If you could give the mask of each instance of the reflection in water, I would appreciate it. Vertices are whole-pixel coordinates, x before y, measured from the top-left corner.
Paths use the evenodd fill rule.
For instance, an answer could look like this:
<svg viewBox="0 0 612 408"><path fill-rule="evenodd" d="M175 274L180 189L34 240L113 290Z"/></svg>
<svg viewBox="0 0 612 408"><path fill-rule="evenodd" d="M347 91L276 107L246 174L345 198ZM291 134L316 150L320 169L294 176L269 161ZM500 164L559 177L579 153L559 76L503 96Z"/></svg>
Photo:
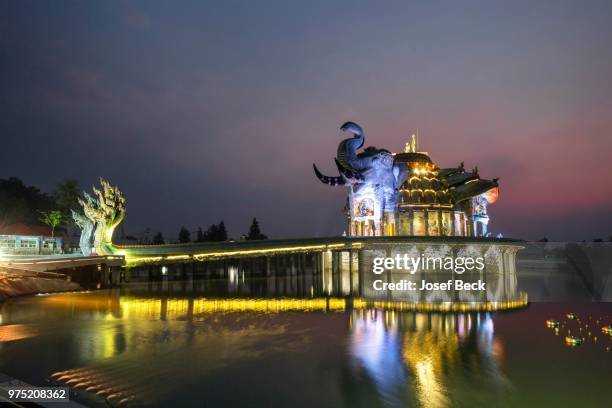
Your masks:
<svg viewBox="0 0 612 408"><path fill-rule="evenodd" d="M356 362L360 363L369 375L382 399L394 405L401 403L405 395L400 391L406 382L406 373L400 357L400 339L396 325L387 326L380 313L374 310L351 314L351 344L350 351Z"/></svg>
<svg viewBox="0 0 612 408"><path fill-rule="evenodd" d="M236 272L235 278L218 281L230 294L212 290L189 295L177 289L185 284L177 281L175 287L167 283L164 290L149 284L117 290L29 297L10 300L0 307L0 372L42 386L51 376L55 384L65 384L96 401L115 406L141 404L148 406L251 406L394 407L499 406L507 400L506 406L540 406L595 394L609 378L609 368L588 344L571 350L561 344L554 350L555 341L538 342L533 339L551 339L544 319L568 313L567 308L537 313L539 305L507 313L472 312L446 313L411 310L408 303L345 297L312 297L284 291L291 296L255 296L262 283ZM568 376L556 368L560 363L580 376ZM289 288L293 286L276 278L277 287ZM595 320L597 328L610 322ZM577 308L576 313L591 315Z"/></svg>
<svg viewBox="0 0 612 408"><path fill-rule="evenodd" d="M37 335L37 330L30 325L18 324L14 324L10 325L4 325L0 326L0 342L6 342L24 339Z"/></svg>
<svg viewBox="0 0 612 408"><path fill-rule="evenodd" d="M349 318L349 351L351 365L356 373L363 372L374 387L379 400L390 406L403 406L417 403L424 407L442 407L451 404L450 390L458 385L453 382L469 380L464 377L466 367L472 372L481 372L501 385L505 380L499 366L500 353L496 351L492 316L488 313L457 314L447 313L427 313L395 310L392 302L375 302L381 307L372 307L372 302L363 299L327 298L223 298L148 296L144 293L125 295L116 291L40 296L20 307L3 308L4 322L31 321L47 325L42 332L48 335L55 330L50 323L69 324L80 321L76 353L83 363L46 373L58 384L70 386L80 392L112 404L147 403L170 400L176 390L193 387L195 380L236 364L255 359L262 359L267 354L300 352L308 348L312 337L309 332L318 328L299 329L296 325L309 312L321 317L331 313ZM163 378L164 388L158 385Z"/></svg>
<svg viewBox="0 0 612 408"><path fill-rule="evenodd" d="M488 313L427 313L370 308L363 302L341 298L263 298L241 299L219 298L177 298L125 295L117 291L35 297L21 305L17 302L2 309L4 322L37 322L42 325L41 336L51 338L53 342L65 335L65 328L76 331L72 363L44 373L59 385L66 385L91 398L113 404L170 402L178 391L192 396L200 390L202 379L221 375L232 367L251 361L264 361L276 355L294 357L310 352L319 343L329 341L327 321L335 322L335 332L342 333L348 325L348 347L346 351L351 369L350 383L362 377L372 386L378 401L387 406L405 406L442 407L452 405L456 394L461 396L466 384L479 385L489 393L500 391L508 383L501 367L503 346L494 334L493 317ZM276 375L268 372L262 378ZM464 391L462 398L469 400Z"/></svg>
<svg viewBox="0 0 612 408"><path fill-rule="evenodd" d="M102 315L107 319L117 318L130 319L192 319L194 315L209 313L246 312L276 313L290 311L343 311L349 309L374 309L404 311L435 311L502 310L524 307L527 303L527 299L507 302L467 303L423 304L398 301L373 301L361 298L240 298L192 298L163 296L154 298L126 295L109 296L97 293L73 294L69 296L43 296L40 301L46 307L53 307L57 310L70 311L77 308L81 311L88 311Z"/></svg>
<svg viewBox="0 0 612 408"><path fill-rule="evenodd" d="M490 314L429 314L373 310L365 311L352 311L351 318L351 352L374 383L382 398L393 406L404 405L410 395L414 395L418 404L424 407L442 407L453 405L449 389L466 380L469 373L481 373L490 379L489 383L499 388L508 382L499 367L503 356L501 343L494 339L494 323Z"/></svg>
<svg viewBox="0 0 612 408"><path fill-rule="evenodd" d="M221 370L233 364L259 358L265 353L282 351L287 352L304 346L304 342L310 341L308 337L287 341L284 345L276 344L275 339L286 335L286 326L277 324L260 324L252 321L248 324L240 324L236 327L220 328L212 333L200 327L194 329L197 334L197 339L193 333L180 341L163 341L159 344L144 345L132 353L119 355L112 359L102 359L86 366L64 370L51 374L54 383L65 386L70 386L78 392L86 394L95 400L105 401L113 405L123 405L131 402L148 405L156 404L160 401L172 401L176 391L188 385L197 386L197 382L202 377ZM225 318L220 325L232 325L241 321L238 317ZM256 346L262 342L270 343L270 350L262 350ZM113 338L107 338L105 344L117 345Z"/></svg>

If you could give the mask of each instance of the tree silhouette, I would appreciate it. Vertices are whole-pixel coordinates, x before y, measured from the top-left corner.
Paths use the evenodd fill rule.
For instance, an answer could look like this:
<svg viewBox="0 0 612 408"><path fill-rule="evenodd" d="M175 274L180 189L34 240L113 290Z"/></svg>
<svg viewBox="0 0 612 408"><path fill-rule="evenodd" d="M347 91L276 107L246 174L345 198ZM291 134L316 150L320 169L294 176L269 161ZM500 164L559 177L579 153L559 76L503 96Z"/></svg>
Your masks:
<svg viewBox="0 0 612 408"><path fill-rule="evenodd" d="M210 242L227 241L227 231L225 225L223 221L218 224L213 224L209 226L207 230L200 235L201 229L198 230L198 235L197 242Z"/></svg>
<svg viewBox="0 0 612 408"><path fill-rule="evenodd" d="M53 199L48 195L40 191L37 187L31 186L26 186L23 181L15 177L11 177L7 179L0 179L0 224L6 224L19 223L36 224L40 222L39 211L51 211L57 207Z"/></svg>
<svg viewBox="0 0 612 408"><path fill-rule="evenodd" d="M201 227L198 227L197 233L196 236L196 242L203 242L205 241L205 237Z"/></svg>
<svg viewBox="0 0 612 408"><path fill-rule="evenodd" d="M218 237L217 241L226 241L227 239L227 233L226 228L224 224L224 221L221 221L218 226Z"/></svg>
<svg viewBox="0 0 612 408"><path fill-rule="evenodd" d="M77 199L80 198L81 190L79 183L76 179L66 179L57 185L52 195L52 196L60 210L63 214L65 219L69 222L73 222L71 215L71 210L80 211L81 209Z"/></svg>
<svg viewBox="0 0 612 408"><path fill-rule="evenodd" d="M155 234L153 238L152 243L156 245L163 245L165 242L163 236L161 232L159 232Z"/></svg>
<svg viewBox="0 0 612 408"><path fill-rule="evenodd" d="M183 226L180 230L178 235L178 239L180 243L187 243L191 241L191 235L189 231Z"/></svg>
<svg viewBox="0 0 612 408"><path fill-rule="evenodd" d="M248 240L260 240L267 239L267 236L264 234L262 234L259 226L259 222L254 217L251 225L249 229L249 232L246 238Z"/></svg>

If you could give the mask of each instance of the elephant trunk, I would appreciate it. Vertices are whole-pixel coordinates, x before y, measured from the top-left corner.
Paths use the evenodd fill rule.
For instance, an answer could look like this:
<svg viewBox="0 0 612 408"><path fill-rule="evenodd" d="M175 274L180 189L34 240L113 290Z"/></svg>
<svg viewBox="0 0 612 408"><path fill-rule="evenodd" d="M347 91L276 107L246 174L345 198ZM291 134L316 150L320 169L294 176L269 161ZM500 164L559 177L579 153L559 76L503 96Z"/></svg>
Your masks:
<svg viewBox="0 0 612 408"><path fill-rule="evenodd" d="M337 152L337 160L344 168L352 170L357 173L364 168L364 167L357 155L357 150L363 146L364 142L364 134L362 128L358 125L352 122L346 122L341 126L340 130L351 133L355 136L344 140L339 144Z"/></svg>

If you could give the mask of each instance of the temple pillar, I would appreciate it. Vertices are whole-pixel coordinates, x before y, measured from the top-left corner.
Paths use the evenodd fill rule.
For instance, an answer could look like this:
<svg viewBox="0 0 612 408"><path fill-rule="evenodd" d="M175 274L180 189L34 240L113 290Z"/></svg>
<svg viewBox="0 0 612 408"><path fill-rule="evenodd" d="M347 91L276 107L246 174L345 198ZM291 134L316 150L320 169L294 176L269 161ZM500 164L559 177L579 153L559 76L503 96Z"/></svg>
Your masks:
<svg viewBox="0 0 612 408"><path fill-rule="evenodd" d="M411 208L408 212L408 221L409 235L414 235L414 228L413 224L414 220L414 212Z"/></svg>

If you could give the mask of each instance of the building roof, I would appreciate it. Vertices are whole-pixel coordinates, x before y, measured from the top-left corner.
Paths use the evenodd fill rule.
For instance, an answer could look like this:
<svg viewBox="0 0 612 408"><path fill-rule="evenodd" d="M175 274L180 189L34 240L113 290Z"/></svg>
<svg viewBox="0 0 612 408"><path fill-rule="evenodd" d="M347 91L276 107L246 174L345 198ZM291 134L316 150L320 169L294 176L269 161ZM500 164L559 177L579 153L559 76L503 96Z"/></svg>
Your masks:
<svg viewBox="0 0 612 408"><path fill-rule="evenodd" d="M401 153L396 153L394 156L394 163L432 163L432 161L428 154L424 152L403 152Z"/></svg>
<svg viewBox="0 0 612 408"><path fill-rule="evenodd" d="M499 193L497 179L491 180L480 179L477 168L471 172L466 172L462 164L456 168L441 169L434 163L426 152L416 152L416 137L412 136L412 143L407 143L405 151L394 155L394 163L404 169L407 174L406 178L399 190L398 204L400 210L412 207L418 207L429 206L433 208L440 207L446 208L453 207L461 201L483 194L489 193L485 199L491 203L495 202Z"/></svg>
<svg viewBox="0 0 612 408"><path fill-rule="evenodd" d="M0 235L11 235L34 236L40 236L51 237L51 230L48 226L42 225L31 225L20 223L13 223L15 224L4 225L0 225Z"/></svg>

